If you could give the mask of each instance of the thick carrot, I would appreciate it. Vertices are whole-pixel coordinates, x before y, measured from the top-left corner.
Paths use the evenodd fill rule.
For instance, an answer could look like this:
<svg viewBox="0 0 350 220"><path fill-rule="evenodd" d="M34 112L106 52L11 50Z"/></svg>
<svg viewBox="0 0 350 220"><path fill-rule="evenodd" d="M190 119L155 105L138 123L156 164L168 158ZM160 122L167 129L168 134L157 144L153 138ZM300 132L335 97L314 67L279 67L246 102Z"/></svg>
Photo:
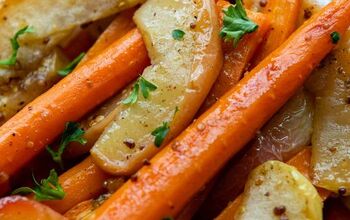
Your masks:
<svg viewBox="0 0 350 220"><path fill-rule="evenodd" d="M310 180L310 171L311 153L311 149L309 148L304 150L300 152L289 161L288 160L288 164L295 167L301 173ZM242 195L240 195L230 204L223 211L216 219L217 220L225 220L232 219L232 216L235 216L235 214L239 207L242 201ZM329 197L330 193L331 192L322 189L318 189L320 195L324 200Z"/></svg>
<svg viewBox="0 0 350 220"><path fill-rule="evenodd" d="M76 121L93 108L111 96L127 84L149 64L149 60L147 54L141 35L135 28L125 36L112 44L97 56L89 61L84 65L78 68L48 91L36 99L13 117L0 128L0 154L4 159L0 160L0 171L7 175L11 176L36 155L48 144L52 142L63 130L64 126L67 121Z"/></svg>
<svg viewBox="0 0 350 220"><path fill-rule="evenodd" d="M253 67L257 65L260 62L268 55L282 44L293 32L297 26L299 13L301 8L301 0L289 0L285 1L277 0L269 0L265 8L261 11L267 15L271 22L271 28L267 36L266 41L262 45L258 52L254 58Z"/></svg>
<svg viewBox="0 0 350 220"><path fill-rule="evenodd" d="M44 203L59 213L64 213L77 204L81 202L99 196L103 191L103 183L109 176L94 164L90 156L81 163L66 172L59 177L59 181L66 195L63 200L58 200L48 201Z"/></svg>
<svg viewBox="0 0 350 220"><path fill-rule="evenodd" d="M5 220L33 219L57 220L62 220L67 219L46 206L28 198L19 196L11 196L9 197L5 197L0 200L0 219Z"/></svg>
<svg viewBox="0 0 350 220"><path fill-rule="evenodd" d="M262 41L267 31L269 26L269 22L265 15L258 13L248 11L248 15L253 21L259 25L259 27L257 31L244 37L240 42L236 48L233 47L232 42L223 42L224 62L222 70L217 80L213 86L207 98L202 107L200 112L203 112L213 104L223 95L231 88L238 83L241 78L249 62L252 58L257 48ZM226 1L220 0L217 3L218 10L221 11L226 8L231 4ZM221 18L223 17L223 13L221 13Z"/></svg>
<svg viewBox="0 0 350 220"><path fill-rule="evenodd" d="M342 35L350 24L350 0L338 0L332 2L319 13L308 21L281 46L248 74L237 86L232 89L213 106L151 160L151 165L143 167L136 176L127 182L100 207L96 210L95 219L160 219L166 216L175 216L183 207L186 203L205 183L211 179L220 168L250 140L256 132L297 90L304 82L312 70L331 50L334 46L330 36L332 32L337 31Z"/></svg>

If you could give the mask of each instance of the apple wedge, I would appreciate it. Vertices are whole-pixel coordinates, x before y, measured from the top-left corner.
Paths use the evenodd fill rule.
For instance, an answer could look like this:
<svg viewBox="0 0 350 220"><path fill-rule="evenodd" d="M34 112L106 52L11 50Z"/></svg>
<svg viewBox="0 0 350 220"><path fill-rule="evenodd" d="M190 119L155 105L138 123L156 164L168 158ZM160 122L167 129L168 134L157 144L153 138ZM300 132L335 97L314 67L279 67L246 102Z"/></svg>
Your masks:
<svg viewBox="0 0 350 220"><path fill-rule="evenodd" d="M219 27L215 3L210 0L197 1L179 0L148 0L136 13L134 19L143 36L151 61L152 65L145 69L142 75L133 88L129 88L124 91L124 102L118 105L115 119L107 128L91 150L95 162L103 169L111 174L131 175L141 167L145 159L149 159L159 152L160 148L181 132L191 121L205 98L218 75L222 65L222 59L221 42L219 36ZM144 84L152 85L147 96L142 93ZM135 91L137 87L141 87L136 100L131 101L129 97L135 98Z"/></svg>
<svg viewBox="0 0 350 220"><path fill-rule="evenodd" d="M285 219L294 220L322 220L322 210L323 202L317 191L310 181L299 172L296 168L278 161L268 161L256 168L251 174L246 184L242 202L238 210L234 219L239 220L272 219L273 220Z"/></svg>

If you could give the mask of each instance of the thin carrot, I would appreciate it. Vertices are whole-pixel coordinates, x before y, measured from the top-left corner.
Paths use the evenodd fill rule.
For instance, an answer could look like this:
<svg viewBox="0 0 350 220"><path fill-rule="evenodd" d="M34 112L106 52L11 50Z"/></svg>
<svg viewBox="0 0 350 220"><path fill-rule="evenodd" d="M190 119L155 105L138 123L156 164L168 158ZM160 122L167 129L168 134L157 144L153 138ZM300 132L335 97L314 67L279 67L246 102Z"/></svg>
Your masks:
<svg viewBox="0 0 350 220"><path fill-rule="evenodd" d="M97 40L94 45L90 48L88 52L84 58L79 64L78 66L82 65L89 60L98 55L111 44L125 35L136 26L132 20L132 17L135 11L135 9L130 9L125 11L118 15L101 35Z"/></svg>
<svg viewBox="0 0 350 220"><path fill-rule="evenodd" d="M66 195L63 200L58 200L48 201L44 203L59 213L64 213L77 204L81 202L99 196L103 191L103 183L109 176L94 164L91 157L87 157L84 161L63 174L59 177L59 181Z"/></svg>
<svg viewBox="0 0 350 220"><path fill-rule="evenodd" d="M231 88L238 83L242 76L249 62L252 58L257 48L262 41L269 27L269 22L266 16L262 14L248 11L248 17L260 26L257 31L244 37L235 49L232 45L232 42L223 42L224 61L223 68L219 76L202 107L200 112L204 112L208 108L219 98L227 92ZM217 3L218 10L222 12L222 10L230 5L227 1L219 0ZM223 17L223 13L221 13L221 18Z"/></svg>
<svg viewBox="0 0 350 220"><path fill-rule="evenodd" d="M126 183L104 203L101 207L96 210L95 219L160 219L166 216L175 216L195 193L199 191L202 186L212 178L219 169L251 139L259 128L291 97L304 82L312 70L331 50L334 46L330 36L332 32L337 31L342 35L350 24L350 0L338 0L332 2L316 16L312 18L297 31L278 49L270 55L247 75L237 86L232 89L213 106L151 160L151 165L143 167L134 177Z"/></svg>
<svg viewBox="0 0 350 220"><path fill-rule="evenodd" d="M34 219L57 220L62 220L66 219L66 218L57 213L48 207L33 200L31 200L25 197L17 196L12 196L8 197L0 199L0 219L5 220Z"/></svg>
<svg viewBox="0 0 350 220"><path fill-rule="evenodd" d="M286 1L276 0L269 0L266 6L264 7L262 12L267 15L271 22L271 28L267 36L266 41L259 50L259 51L254 58L253 67L257 65L260 62L268 55L282 44L293 32L297 26L299 13L301 8L301 0L290 0Z"/></svg>
<svg viewBox="0 0 350 220"><path fill-rule="evenodd" d="M0 171L7 175L11 176L42 150L46 145L50 143L62 132L67 121L76 121L93 108L111 96L127 84L149 64L147 51L144 45L142 37L138 30L134 29L125 36L112 44L97 56L89 61L84 65L78 68L72 73L57 84L48 91L33 101L0 128L0 154L4 159L0 160Z"/></svg>
<svg viewBox="0 0 350 220"><path fill-rule="evenodd" d="M132 19L135 9L130 9L119 14L101 35L95 43L90 49L85 56L83 60L79 63L78 67L84 64L100 53L111 44L122 37L128 32L135 27L135 25ZM84 138L88 141L85 145L75 142L71 143L65 153L65 157L75 157L80 156L88 152L101 134L106 126L114 119L115 115L112 110L112 112L106 112L106 114L102 116L103 120L96 122L92 127L88 124L92 122L89 118L85 118L82 122L83 127L85 131ZM98 114L101 109L105 108L109 109L114 109L116 104L120 101L118 96L114 97L96 111Z"/></svg>
<svg viewBox="0 0 350 220"><path fill-rule="evenodd" d="M289 161L288 162L289 165L293 166L306 177L310 180L310 171L311 153L311 149L309 148L310 149L305 149L300 152L296 155ZM232 219L232 216L235 216L235 214L239 207L242 201L242 195L240 195L230 204L223 211L216 219L217 220L225 220ZM330 196L330 192L319 188L318 190L320 195L324 200L328 198Z"/></svg>

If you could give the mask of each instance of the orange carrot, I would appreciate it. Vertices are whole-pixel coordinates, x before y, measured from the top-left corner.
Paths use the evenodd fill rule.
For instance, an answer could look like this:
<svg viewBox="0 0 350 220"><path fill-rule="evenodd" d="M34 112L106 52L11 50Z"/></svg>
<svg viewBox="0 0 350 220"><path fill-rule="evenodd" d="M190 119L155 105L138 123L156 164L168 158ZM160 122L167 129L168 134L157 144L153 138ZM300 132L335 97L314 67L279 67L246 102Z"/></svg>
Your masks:
<svg viewBox="0 0 350 220"><path fill-rule="evenodd" d="M67 211L75 205L81 202L89 199L94 198L99 195L103 192L103 183L109 176L94 164L90 156L81 163L69 170L59 177L59 181L66 195L63 200L46 201L45 204L49 206L53 209L60 213L63 213Z"/></svg>
<svg viewBox="0 0 350 220"><path fill-rule="evenodd" d="M25 197L17 196L11 196L9 197L5 197L0 200L0 219L5 220L34 219L57 220L62 220L67 219L49 208L35 201L29 199Z"/></svg>
<svg viewBox="0 0 350 220"><path fill-rule="evenodd" d="M259 27L257 31L244 37L239 43L237 48L232 47L232 42L223 42L224 61L223 68L208 96L202 107L201 112L202 112L211 106L219 98L227 92L231 88L238 83L242 76L249 62L252 58L258 46L262 41L264 36L267 31L269 26L269 22L265 15L248 11L248 15L253 21L259 25ZM217 3L218 10L222 12L222 10L230 5L227 1L219 0ZM223 13L221 13L221 18L223 17Z"/></svg>
<svg viewBox="0 0 350 220"><path fill-rule="evenodd" d="M138 30L134 29L122 38L112 44L97 56L90 60L85 64L75 70L56 85L28 105L0 128L0 154L3 158L0 162L0 171L7 175L11 176L42 150L46 145L50 143L62 132L67 121L76 121L96 106L111 96L130 82L149 64L147 53L142 37Z"/></svg>
<svg viewBox="0 0 350 220"><path fill-rule="evenodd" d="M90 49L84 58L79 64L78 66L82 65L87 61L98 55L111 44L122 37L135 27L135 25L133 21L132 22L132 17L135 11L135 9L130 9L128 10L123 12L115 18L112 22L96 41L94 45Z"/></svg>
<svg viewBox="0 0 350 220"><path fill-rule="evenodd" d="M271 28L267 36L266 41L259 50L257 54L254 58L253 67L257 65L261 61L268 55L282 44L294 31L297 26L298 18L301 7L301 0L290 0L286 1L276 0L269 0L265 8L263 8L263 12L267 15L271 22Z"/></svg>
<svg viewBox="0 0 350 220"><path fill-rule="evenodd" d="M295 167L301 173L310 180L310 170L311 154L311 150L310 148L301 151L288 162L288 164ZM242 201L242 195L240 195L230 204L223 211L216 219L217 220L225 220L232 219L232 216L235 216L235 214L239 207ZM321 198L326 199L330 196L330 192L319 188L318 189Z"/></svg>
<svg viewBox="0 0 350 220"><path fill-rule="evenodd" d="M338 0L331 3L306 23L295 33L278 49L270 55L213 106L151 160L151 165L143 167L134 177L126 183L104 203L101 207L96 210L95 219L160 219L166 216L176 216L186 203L207 182L214 176L216 172L254 136L256 132L297 90L304 82L312 70L334 47L330 36L332 32L337 31L342 35L350 24L350 0Z"/></svg>
<svg viewBox="0 0 350 220"><path fill-rule="evenodd" d="M129 31L135 27L135 25L132 19L135 9L130 9L119 14L101 35L85 56L83 60L79 63L78 67L84 64L91 59L100 53L112 43L117 40L124 36ZM89 126L89 121L91 124L91 120L85 118L82 123L83 127L85 131L84 138L88 141L85 145L75 142L71 143L65 153L65 156L72 158L83 155L83 154L87 153L98 138L102 133L105 127L114 119L115 115L109 112L104 115L104 119L100 121L93 126ZM102 108L106 107L110 109L115 108L116 103L120 102L119 97L113 97L112 105L110 100L96 111L98 112Z"/></svg>

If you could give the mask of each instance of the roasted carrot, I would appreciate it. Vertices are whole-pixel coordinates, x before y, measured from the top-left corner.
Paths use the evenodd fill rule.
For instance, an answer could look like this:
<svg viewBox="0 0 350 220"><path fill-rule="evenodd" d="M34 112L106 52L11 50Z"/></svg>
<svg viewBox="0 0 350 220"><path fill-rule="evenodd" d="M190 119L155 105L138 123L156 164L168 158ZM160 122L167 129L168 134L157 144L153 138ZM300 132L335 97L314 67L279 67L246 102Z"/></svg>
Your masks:
<svg viewBox="0 0 350 220"><path fill-rule="evenodd" d="M124 36L128 32L136 26L132 20L135 9L130 9L119 14L101 35L95 43L90 49L85 56L83 60L79 63L78 67L84 64L91 59L100 53L112 43L117 40ZM84 137L88 142L84 145L79 144L81 143L75 142L71 143L65 153L66 157L75 157L83 155L85 153L89 152L90 149L95 142L102 133L105 127L114 119L115 115L112 110L105 113L102 120L98 121L92 126L88 124L92 122L88 118L83 120L82 124L85 131ZM116 104L120 101L118 96L114 97L95 112L99 113L102 108L113 109Z"/></svg>
<svg viewBox="0 0 350 220"><path fill-rule="evenodd" d="M231 88L238 83L242 76L249 62L252 58L258 46L262 41L267 31L269 26L269 22L265 15L258 13L248 11L248 15L253 21L259 25L259 27L257 31L244 37L235 49L232 45L232 42L223 42L224 62L222 70L217 80L213 86L207 98L202 107L200 112L204 112L208 108L219 98L227 92ZM226 8L231 4L226 1L220 0L217 3L218 10L221 11ZM221 13L221 18L223 17L223 13Z"/></svg>
<svg viewBox="0 0 350 220"><path fill-rule="evenodd" d="M5 220L33 219L58 220L62 220L66 219L66 218L57 213L48 207L35 201L29 199L25 197L17 196L12 196L8 197L0 199L0 219Z"/></svg>
<svg viewBox="0 0 350 220"><path fill-rule="evenodd" d="M103 191L103 182L109 177L103 171L94 164L90 156L81 163L69 170L59 177L59 181L66 195L63 200L58 200L48 201L44 203L59 213L64 213L77 204L81 202L99 196Z"/></svg>
<svg viewBox="0 0 350 220"><path fill-rule="evenodd" d="M134 177L126 183L104 203L101 207L96 210L95 219L160 219L166 216L175 216L195 193L199 191L202 186L212 178L219 169L253 137L256 132L297 90L304 82L312 70L334 47L330 36L335 30L342 35L350 24L350 0L338 0L332 2L319 13L308 21L298 30L279 48L270 55L247 75L242 79L238 85L229 91L213 106L151 160L151 165L143 167Z"/></svg>
<svg viewBox="0 0 350 220"><path fill-rule="evenodd" d="M310 170L311 154L311 150L312 149L308 148L304 150L303 150L296 155L289 161L288 160L288 164L293 166L298 169L299 172L309 179L310 179ZM216 219L217 220L225 220L232 219L232 216L235 216L235 214L239 207L242 200L242 195L240 195L230 204L223 211ZM319 193L320 195L324 200L329 197L330 193L331 192L318 188Z"/></svg>
<svg viewBox="0 0 350 220"><path fill-rule="evenodd" d="M84 58L79 64L78 66L82 65L89 60L98 55L111 44L122 37L135 27L135 25L133 21L132 22L132 17L135 11L135 9L130 9L128 10L123 12L115 18L112 22L96 41L94 45L90 48L88 52Z"/></svg>
<svg viewBox="0 0 350 220"><path fill-rule="evenodd" d="M261 11L267 15L271 22L271 27L269 32L267 35L266 40L262 45L258 52L254 58L252 65L255 66L260 62L268 55L282 44L293 32L297 26L299 13L301 8L301 0L290 0L286 1L276 0L269 0L267 4Z"/></svg>
<svg viewBox="0 0 350 220"><path fill-rule="evenodd" d="M93 108L111 96L127 84L149 64L149 60L147 54L141 35L135 28L122 38L112 44L97 56L90 60L85 64L75 70L48 91L33 101L0 128L0 153L4 159L0 161L0 171L7 175L11 176L36 155L48 144L56 138L58 134L62 132L67 121L76 121Z"/></svg>

